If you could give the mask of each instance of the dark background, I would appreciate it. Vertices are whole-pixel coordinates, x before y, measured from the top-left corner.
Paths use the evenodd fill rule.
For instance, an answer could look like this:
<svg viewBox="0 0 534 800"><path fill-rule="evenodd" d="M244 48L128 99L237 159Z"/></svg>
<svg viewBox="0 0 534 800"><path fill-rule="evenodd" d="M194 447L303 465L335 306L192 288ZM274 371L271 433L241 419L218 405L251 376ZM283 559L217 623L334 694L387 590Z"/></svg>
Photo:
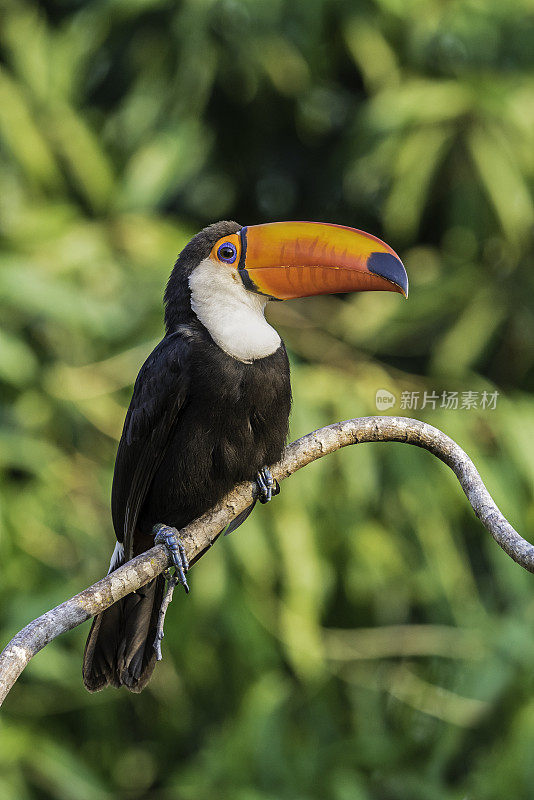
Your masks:
<svg viewBox="0 0 534 800"><path fill-rule="evenodd" d="M1 628L4 642L27 622L103 575L113 546L109 494L117 441L137 370L162 333L162 291L175 256L193 233L218 218L233 218L244 224L281 219L309 219L349 224L385 238L402 256L411 280L410 300L379 293L272 304L268 316L286 339L292 363L294 398L292 438L338 419L376 413L375 392L385 388L398 398L392 410L430 421L456 439L472 456L505 515L526 535L534 529L534 337L532 247L534 151L534 17L528 0L474 2L230 0L92 0L88 2L3 0L0 51L0 310ZM507 559L474 517L452 473L429 454L400 444L355 447L315 463L286 482L277 501L256 511L240 532L220 542L191 572L191 596L178 596L168 616L165 656L146 692L138 696L112 690L89 696L81 685L80 665L87 624L50 645L30 664L5 703L0 729L0 794L1 798L236 800L527 800L534 786L534 579ZM442 392L475 392L478 408L441 409ZM401 392L419 392L419 408L401 409ZM483 392L498 391L496 408L481 408ZM420 407L424 391L439 395L436 409Z"/></svg>

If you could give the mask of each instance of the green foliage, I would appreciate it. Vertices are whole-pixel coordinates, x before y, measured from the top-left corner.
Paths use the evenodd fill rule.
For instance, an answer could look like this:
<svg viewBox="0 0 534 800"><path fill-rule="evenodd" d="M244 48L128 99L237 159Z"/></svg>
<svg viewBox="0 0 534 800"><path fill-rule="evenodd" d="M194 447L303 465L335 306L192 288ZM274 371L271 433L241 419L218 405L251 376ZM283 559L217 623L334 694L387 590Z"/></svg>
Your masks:
<svg viewBox="0 0 534 800"><path fill-rule="evenodd" d="M245 224L274 219L316 219L354 225L384 236L402 255L411 279L410 301L380 294L319 298L274 305L268 312L291 350L294 389L293 438L337 419L376 413L375 392L500 391L496 409L405 411L442 427L471 454L503 510L522 532L533 528L534 432L534 334L532 248L534 148L534 17L528 0L441 3L436 0L314 0L310 2L231 0L89 0L3 0L0 48L0 382L1 555L0 622L4 641L31 619L103 575L112 546L109 493L115 449L136 371L161 334L161 293L173 259L192 233L214 219L233 216ZM45 649L28 668L7 700L0 728L1 798L127 798L263 800L461 800L528 799L533 794L534 584L484 533L448 470L427 453L394 444L349 449L295 474L272 505L257 510L240 532L221 542L193 571L191 597L178 597L169 613L164 660L143 695L109 691L90 697L81 686L80 663L86 629L78 629Z"/></svg>

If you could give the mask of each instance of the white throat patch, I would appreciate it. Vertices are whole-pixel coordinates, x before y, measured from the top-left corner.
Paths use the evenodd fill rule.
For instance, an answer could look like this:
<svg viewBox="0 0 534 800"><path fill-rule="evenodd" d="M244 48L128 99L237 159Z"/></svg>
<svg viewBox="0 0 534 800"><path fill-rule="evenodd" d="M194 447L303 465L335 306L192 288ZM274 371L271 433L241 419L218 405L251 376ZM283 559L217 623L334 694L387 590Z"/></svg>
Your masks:
<svg viewBox="0 0 534 800"><path fill-rule="evenodd" d="M246 290L236 269L228 265L227 267L217 264L208 257L197 266L189 277L192 309L218 346L231 357L246 363L271 355L280 347L281 340L277 332L269 325L264 316L266 298Z"/></svg>

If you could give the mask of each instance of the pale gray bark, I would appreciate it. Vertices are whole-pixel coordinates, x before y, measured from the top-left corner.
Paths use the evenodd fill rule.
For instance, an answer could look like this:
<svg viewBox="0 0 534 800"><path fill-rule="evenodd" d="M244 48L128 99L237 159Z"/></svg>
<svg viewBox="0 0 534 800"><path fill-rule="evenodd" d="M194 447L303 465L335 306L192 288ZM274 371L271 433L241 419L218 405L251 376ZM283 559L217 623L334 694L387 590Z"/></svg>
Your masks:
<svg viewBox="0 0 534 800"><path fill-rule="evenodd" d="M418 446L431 452L449 466L456 475L475 513L496 541L511 558L530 572L534 572L534 547L520 536L501 513L492 499L470 458L455 442L438 429L414 419L393 416L359 418L333 424L304 436L287 447L280 462L272 467L272 474L279 482L313 461L348 445L370 442L401 442ZM139 588L170 565L165 546L159 545L132 560L100 581L31 622L13 638L0 655L0 703L2 702L22 671L33 656L58 635L81 624L127 594ZM238 486L214 508L182 530L181 535L190 562L211 546L223 528L252 502L254 485L248 482Z"/></svg>

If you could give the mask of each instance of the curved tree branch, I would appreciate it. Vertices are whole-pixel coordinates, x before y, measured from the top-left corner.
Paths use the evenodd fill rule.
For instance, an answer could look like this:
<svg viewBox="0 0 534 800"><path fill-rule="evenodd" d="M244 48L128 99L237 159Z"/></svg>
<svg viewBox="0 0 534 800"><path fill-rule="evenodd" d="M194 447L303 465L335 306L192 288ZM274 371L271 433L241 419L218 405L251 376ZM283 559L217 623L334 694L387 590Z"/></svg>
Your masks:
<svg viewBox="0 0 534 800"><path fill-rule="evenodd" d="M280 462L272 467L273 475L279 482L316 459L352 444L393 441L415 445L431 452L451 468L456 475L475 513L496 541L511 558L530 572L534 572L534 547L520 536L497 508L471 460L458 444L438 429L415 419L391 416L359 418L333 424L304 436L287 447ZM134 559L93 585L31 622L13 638L0 655L0 704L32 657L53 639L106 609L116 601L147 583L170 565L165 546L158 545ZM183 529L181 535L189 561L193 562L213 544L223 528L253 501L254 484L248 482L237 486L218 505Z"/></svg>

